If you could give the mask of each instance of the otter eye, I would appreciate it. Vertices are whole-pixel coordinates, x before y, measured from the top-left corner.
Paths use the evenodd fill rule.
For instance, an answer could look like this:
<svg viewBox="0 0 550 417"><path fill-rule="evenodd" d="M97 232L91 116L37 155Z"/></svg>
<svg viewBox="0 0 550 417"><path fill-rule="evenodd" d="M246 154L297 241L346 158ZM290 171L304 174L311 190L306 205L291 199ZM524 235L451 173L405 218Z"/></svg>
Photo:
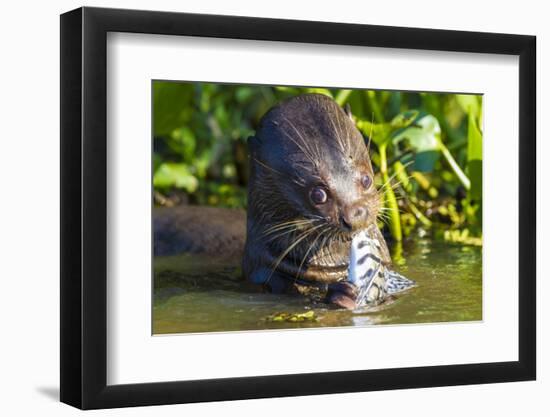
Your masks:
<svg viewBox="0 0 550 417"><path fill-rule="evenodd" d="M310 193L310 197L313 203L316 204L323 204L327 201L328 197L327 192L321 187L313 187Z"/></svg>
<svg viewBox="0 0 550 417"><path fill-rule="evenodd" d="M361 179L361 183L364 188L367 189L371 186L372 182L372 178L368 175L363 175L363 176Z"/></svg>

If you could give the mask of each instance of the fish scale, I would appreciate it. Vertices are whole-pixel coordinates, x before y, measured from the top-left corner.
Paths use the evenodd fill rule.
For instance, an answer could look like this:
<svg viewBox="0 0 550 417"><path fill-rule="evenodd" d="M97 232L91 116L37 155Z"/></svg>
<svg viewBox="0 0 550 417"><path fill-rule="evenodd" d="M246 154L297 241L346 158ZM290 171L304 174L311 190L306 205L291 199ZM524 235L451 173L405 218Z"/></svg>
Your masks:
<svg viewBox="0 0 550 417"><path fill-rule="evenodd" d="M416 285L415 281L408 279L394 271L390 270L382 261L382 254L381 243L378 239L374 238L372 233L367 229L359 233L353 238L351 246L349 267L348 274L348 281L358 288L358 293L356 301L357 306L375 305L381 303L389 295L404 291Z"/></svg>

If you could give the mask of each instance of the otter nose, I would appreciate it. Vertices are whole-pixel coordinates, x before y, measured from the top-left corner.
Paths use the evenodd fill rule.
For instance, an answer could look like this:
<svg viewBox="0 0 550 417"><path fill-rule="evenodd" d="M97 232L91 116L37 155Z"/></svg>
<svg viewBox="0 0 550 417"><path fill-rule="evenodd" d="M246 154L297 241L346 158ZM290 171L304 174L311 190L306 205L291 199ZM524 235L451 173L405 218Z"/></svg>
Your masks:
<svg viewBox="0 0 550 417"><path fill-rule="evenodd" d="M353 206L343 210L341 217L341 221L342 225L346 230L351 231L356 231L363 222L367 214L367 209L362 206Z"/></svg>

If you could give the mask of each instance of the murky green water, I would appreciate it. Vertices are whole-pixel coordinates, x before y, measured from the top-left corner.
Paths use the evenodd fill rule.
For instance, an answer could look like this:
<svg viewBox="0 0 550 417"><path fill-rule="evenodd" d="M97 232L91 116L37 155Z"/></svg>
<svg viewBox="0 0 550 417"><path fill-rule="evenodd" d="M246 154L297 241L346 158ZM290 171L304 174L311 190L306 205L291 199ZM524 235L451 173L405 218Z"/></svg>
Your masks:
<svg viewBox="0 0 550 417"><path fill-rule="evenodd" d="M482 306L481 249L418 238L413 242L405 243L402 249L404 264L394 266L398 272L417 281L418 287L397 296L395 300L374 309L354 312L330 309L325 306L314 306L297 296L258 293L254 288L240 279L239 259L213 259L209 257L187 255L155 258L153 329L154 334L315 327L358 326L377 324L395 324L482 320ZM280 312L303 313L313 309L318 320L296 323L266 321L269 316Z"/></svg>

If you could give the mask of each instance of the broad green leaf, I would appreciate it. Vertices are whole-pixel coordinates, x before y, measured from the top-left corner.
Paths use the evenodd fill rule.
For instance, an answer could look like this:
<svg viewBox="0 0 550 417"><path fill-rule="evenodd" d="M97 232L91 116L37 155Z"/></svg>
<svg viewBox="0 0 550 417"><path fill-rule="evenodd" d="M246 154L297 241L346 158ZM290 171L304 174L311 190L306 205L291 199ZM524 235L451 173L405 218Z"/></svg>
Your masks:
<svg viewBox="0 0 550 417"><path fill-rule="evenodd" d="M441 131L439 123L435 117L431 115L425 115L418 118L406 128L399 129L392 137L392 142L396 145L405 140L409 146L413 149L415 153L413 169L418 171L427 172L433 171L435 164L439 158L440 154L440 139ZM412 115L401 114L394 119L394 125L405 124L409 121Z"/></svg>
<svg viewBox="0 0 550 417"><path fill-rule="evenodd" d="M393 118L390 124L391 128L395 130L405 128L411 125L420 115L419 111L415 110L409 110L399 114Z"/></svg>
<svg viewBox="0 0 550 417"><path fill-rule="evenodd" d="M385 143L389 141L392 129L390 123L377 124L366 120L357 120L356 123L357 128L361 131L362 134L374 142L379 147Z"/></svg>
<svg viewBox="0 0 550 417"><path fill-rule="evenodd" d="M187 166L187 165L179 163L168 163L168 162L160 165L153 177L153 183L155 187L164 188L174 187L184 189L188 192L192 193L196 191L198 186L198 181L196 177L191 174Z"/></svg>
<svg viewBox="0 0 550 417"><path fill-rule="evenodd" d="M391 122L385 123L376 123L363 119L357 119L356 124L357 128L361 131L363 135L371 139L378 147L390 141L392 134L398 130L407 127L413 123L419 112L414 110L402 113L396 116Z"/></svg>

